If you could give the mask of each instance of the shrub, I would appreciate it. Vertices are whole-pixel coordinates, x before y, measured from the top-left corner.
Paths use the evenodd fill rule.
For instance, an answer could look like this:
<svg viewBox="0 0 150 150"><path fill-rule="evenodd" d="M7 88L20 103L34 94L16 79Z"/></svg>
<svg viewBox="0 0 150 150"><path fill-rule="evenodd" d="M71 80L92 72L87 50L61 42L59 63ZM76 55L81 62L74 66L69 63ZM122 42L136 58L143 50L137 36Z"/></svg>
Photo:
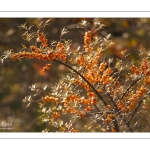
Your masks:
<svg viewBox="0 0 150 150"><path fill-rule="evenodd" d="M69 71L65 74L62 77L51 90L46 93L46 89L49 83L44 87L40 84L34 84L29 87L34 93L24 98L23 102L27 103L27 107L32 103L36 102L39 106L39 111L41 114L40 120L44 123L50 124L48 128L43 130L44 131L73 132L97 131L102 132L130 132L149 131L149 125L147 119L149 112L149 98L150 74L149 53L141 46L138 51L140 60L136 61L129 61L126 59L128 55L126 50L116 52L117 57L108 56L107 52L114 43L110 41L111 34L98 35L98 31L103 29L104 25L98 21L94 20L93 23L93 27L86 21L84 20L78 23L78 28L85 28L83 44L76 48L72 47L73 41L71 40L63 39L63 36L69 32L66 28L61 29L60 40L58 41L51 41L50 45L43 28L50 24L50 20L44 20L35 25L28 27L26 23L18 27L25 30L25 32L21 37L28 42L34 39L37 40L35 44L28 47L22 43L23 48L18 52L14 52L11 50L6 51L1 58L2 63L6 60L19 60L23 58L36 59L45 63L43 67L43 72L49 71L54 62L55 63L63 65ZM39 95L40 99L36 100L35 96Z"/></svg>

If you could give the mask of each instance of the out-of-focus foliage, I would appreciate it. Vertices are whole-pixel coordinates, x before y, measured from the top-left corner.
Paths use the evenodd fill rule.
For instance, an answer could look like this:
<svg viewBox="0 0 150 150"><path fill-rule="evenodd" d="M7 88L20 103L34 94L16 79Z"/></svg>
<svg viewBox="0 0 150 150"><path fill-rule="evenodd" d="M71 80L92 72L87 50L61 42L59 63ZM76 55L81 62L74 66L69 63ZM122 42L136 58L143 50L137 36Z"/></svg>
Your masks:
<svg viewBox="0 0 150 150"><path fill-rule="evenodd" d="M106 30L107 32L112 34L113 41L117 45L111 49L115 52L116 49L120 50L125 49L127 49L130 54L131 52L130 59L135 58L133 59L137 59L137 49L139 49L140 45L142 45L147 49L149 49L150 47L149 39L150 37L150 19L146 18L109 18L107 19L103 18L99 20L101 21L105 24L107 29Z"/></svg>
<svg viewBox="0 0 150 150"><path fill-rule="evenodd" d="M47 125L41 124L39 120L38 121L39 114L37 111L37 105L31 104L30 109L25 109L26 106L22 103L22 100L25 96L30 94L30 90L28 87L32 84L37 83L48 84L49 88L53 85L66 70L61 64L58 68L54 64L49 73L42 73L42 62L40 65L36 60L32 60L32 62L27 59L22 60L14 63L10 62L5 62L4 64L0 64L0 86L1 84L0 93L0 123L5 122L12 122L13 126L13 132L30 132L28 131L36 132L41 131ZM150 19L142 18L106 18L97 19L107 26L103 28L105 28L107 32L112 34L112 38L115 43L115 45L110 49L110 53L106 53L116 56L114 57L118 57L116 51L117 50L123 50L127 49L130 54L129 60L133 59L138 59L137 50L141 44L148 50L150 46L149 40L150 34ZM28 18L30 19L22 18L0 18L0 55L8 49L12 49L16 52L20 50L22 47L21 43L30 44L30 45L35 44L36 41L32 41L29 43L25 42L21 37L24 32L17 27L27 22L27 24L32 24L43 19L37 18ZM77 22L83 20L83 18L58 18L56 19L52 18L51 23L44 31L49 41L58 41L60 37L60 33L61 29L66 28L70 31L67 35L63 35L65 39L72 39L73 43L74 43L73 47L77 47L83 44L83 34L82 29L78 29L77 33ZM87 21L92 22L94 18L86 18ZM0 130L1 132L10 130ZM102 31L101 34L105 34Z"/></svg>

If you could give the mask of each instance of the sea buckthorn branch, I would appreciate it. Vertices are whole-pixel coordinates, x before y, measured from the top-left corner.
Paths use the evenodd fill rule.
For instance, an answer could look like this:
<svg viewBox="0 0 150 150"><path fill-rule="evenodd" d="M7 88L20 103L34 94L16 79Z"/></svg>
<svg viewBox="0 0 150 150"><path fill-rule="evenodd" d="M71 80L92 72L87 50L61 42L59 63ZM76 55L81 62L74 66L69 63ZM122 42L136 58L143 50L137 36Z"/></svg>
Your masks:
<svg viewBox="0 0 150 150"><path fill-rule="evenodd" d="M83 74L81 74L73 68L67 64L61 61L55 59L54 61L64 65L65 66L73 71L77 74L87 83L88 83L88 84L100 99L101 99L105 106L109 105L107 103L107 102L104 101L104 100L98 92L84 76L81 75ZM121 111L117 109L117 110L116 114L119 114L119 117L121 117L126 125L130 131L131 132L133 132L132 127L131 129L130 125L126 120L126 119L121 116ZM119 129L116 119L114 119L114 125L115 127L117 132L119 132ZM99 108L95 105L93 106L100 112Z"/></svg>
<svg viewBox="0 0 150 150"><path fill-rule="evenodd" d="M55 54L51 53L46 54L48 53L43 53L43 50L38 49L36 46L30 46L30 47L32 51L33 52L25 52L25 51L13 54L11 57L12 61L13 60L25 57L33 58L37 58L41 60L45 60L45 61L47 60L54 61L56 60L54 55ZM86 78L82 76L79 72L74 69L75 72L86 81L84 82L87 82L87 80L85 80ZM43 71L48 70L49 70L49 64L47 65L43 68L45 70ZM91 87L98 93L95 88L91 85L89 81L88 80L88 85L89 83ZM96 105L94 103L94 107L99 111L100 111ZM59 63L61 62L61 64L66 64L61 61ZM73 68L71 67L69 68L73 70ZM106 102L105 105L107 105ZM65 61L64 58L63 60ZM104 101L102 98L101 99Z"/></svg>
<svg viewBox="0 0 150 150"><path fill-rule="evenodd" d="M100 99L101 101L102 99L102 101L106 107L107 105L107 104L105 100L103 98L93 86L86 78L72 67L65 63L59 60L57 60L55 59L54 61L64 65L65 66L70 69L81 77L91 88L94 92ZM99 111L99 108L98 110L97 106L94 107Z"/></svg>
<svg viewBox="0 0 150 150"><path fill-rule="evenodd" d="M41 60L48 60L52 61L50 62L55 61L61 64L62 64L73 71L83 79L91 88L97 96L101 99L105 106L107 106L108 105L106 101L105 101L94 87L85 77L72 67L66 64L65 61L64 56L63 58L61 57L56 58L55 54L52 52L47 54L43 53L43 49L42 51L35 46L31 46L30 49L31 47L32 52L25 52L25 51L13 54L12 56L11 54L11 59L18 59L23 57L36 58L40 59ZM106 76L102 76L104 77L102 78L107 78L107 74L109 74L110 70L108 68L105 72L104 70L104 75L106 74ZM46 65L44 68L44 69L49 70L49 65ZM120 130L116 128L118 128L115 123L117 122L114 122L114 125L116 129L116 131L118 131ZM94 104L94 107L100 112L99 108ZM109 117L106 117L107 122L109 123L109 119L110 121ZM58 45L60 45L61 48L63 48L60 44L59 42ZM108 124L109 127L111 125ZM126 122L125 119L124 122ZM109 128L110 131L110 127Z"/></svg>

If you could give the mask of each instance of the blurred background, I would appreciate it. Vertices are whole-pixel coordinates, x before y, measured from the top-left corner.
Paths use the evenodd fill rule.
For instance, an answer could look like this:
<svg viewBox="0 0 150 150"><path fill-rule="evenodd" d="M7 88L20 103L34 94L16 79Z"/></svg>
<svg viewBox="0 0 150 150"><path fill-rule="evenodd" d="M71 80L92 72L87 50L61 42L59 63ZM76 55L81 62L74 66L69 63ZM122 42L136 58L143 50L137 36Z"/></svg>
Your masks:
<svg viewBox="0 0 150 150"><path fill-rule="evenodd" d="M47 84L49 88L54 85L54 84L66 71L63 66L53 65L50 72L44 74L42 71L43 64L38 62L38 60L33 60L23 59L20 61L7 61L3 63L0 63L0 120L0 132L40 132L48 125L42 124L39 120L40 115L37 110L38 108L36 103L30 105L27 109L25 104L21 102L25 96L30 95L30 91L29 86L36 83ZM59 41L60 37L60 30L65 27L71 31L63 37L66 39L72 39L73 43L72 47L76 47L83 43L84 30L77 29L76 27L78 22L82 20L86 20L92 22L94 18L0 18L0 55L2 55L4 51L12 49L16 52L22 48L21 43L26 44L24 45L28 46L35 43L28 43L21 38L21 36L24 32L17 27L27 22L27 25L31 25L43 19L51 19L50 25L45 28L46 36L50 42L54 40ZM106 25L104 30L108 33L112 33L111 39L115 44L111 49L111 53L108 53L108 55L116 55L115 50L123 50L127 49L131 56L127 59L138 59L137 52L140 45L143 45L148 51L150 48L150 19L148 18L99 18L100 22ZM2 129L1 127L7 125L13 128L11 129Z"/></svg>

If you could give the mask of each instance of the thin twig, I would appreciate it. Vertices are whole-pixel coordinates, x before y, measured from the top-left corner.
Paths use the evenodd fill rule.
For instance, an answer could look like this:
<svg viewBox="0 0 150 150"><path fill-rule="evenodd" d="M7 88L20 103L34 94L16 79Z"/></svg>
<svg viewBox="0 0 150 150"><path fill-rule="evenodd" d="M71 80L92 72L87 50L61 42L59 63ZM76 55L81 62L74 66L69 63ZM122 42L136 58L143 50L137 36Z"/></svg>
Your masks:
<svg viewBox="0 0 150 150"><path fill-rule="evenodd" d="M97 96L101 99L105 106L107 106L107 103L98 92L88 80L82 75L72 67L65 63L59 60L57 60L55 59L54 61L61 64L65 66L76 73L77 74L89 85ZM125 123L128 128L130 132L133 132L132 128L131 128L129 123L123 118L124 123ZM100 112L101 112L97 106L95 104L94 107ZM119 112L119 115L122 119L122 117Z"/></svg>

